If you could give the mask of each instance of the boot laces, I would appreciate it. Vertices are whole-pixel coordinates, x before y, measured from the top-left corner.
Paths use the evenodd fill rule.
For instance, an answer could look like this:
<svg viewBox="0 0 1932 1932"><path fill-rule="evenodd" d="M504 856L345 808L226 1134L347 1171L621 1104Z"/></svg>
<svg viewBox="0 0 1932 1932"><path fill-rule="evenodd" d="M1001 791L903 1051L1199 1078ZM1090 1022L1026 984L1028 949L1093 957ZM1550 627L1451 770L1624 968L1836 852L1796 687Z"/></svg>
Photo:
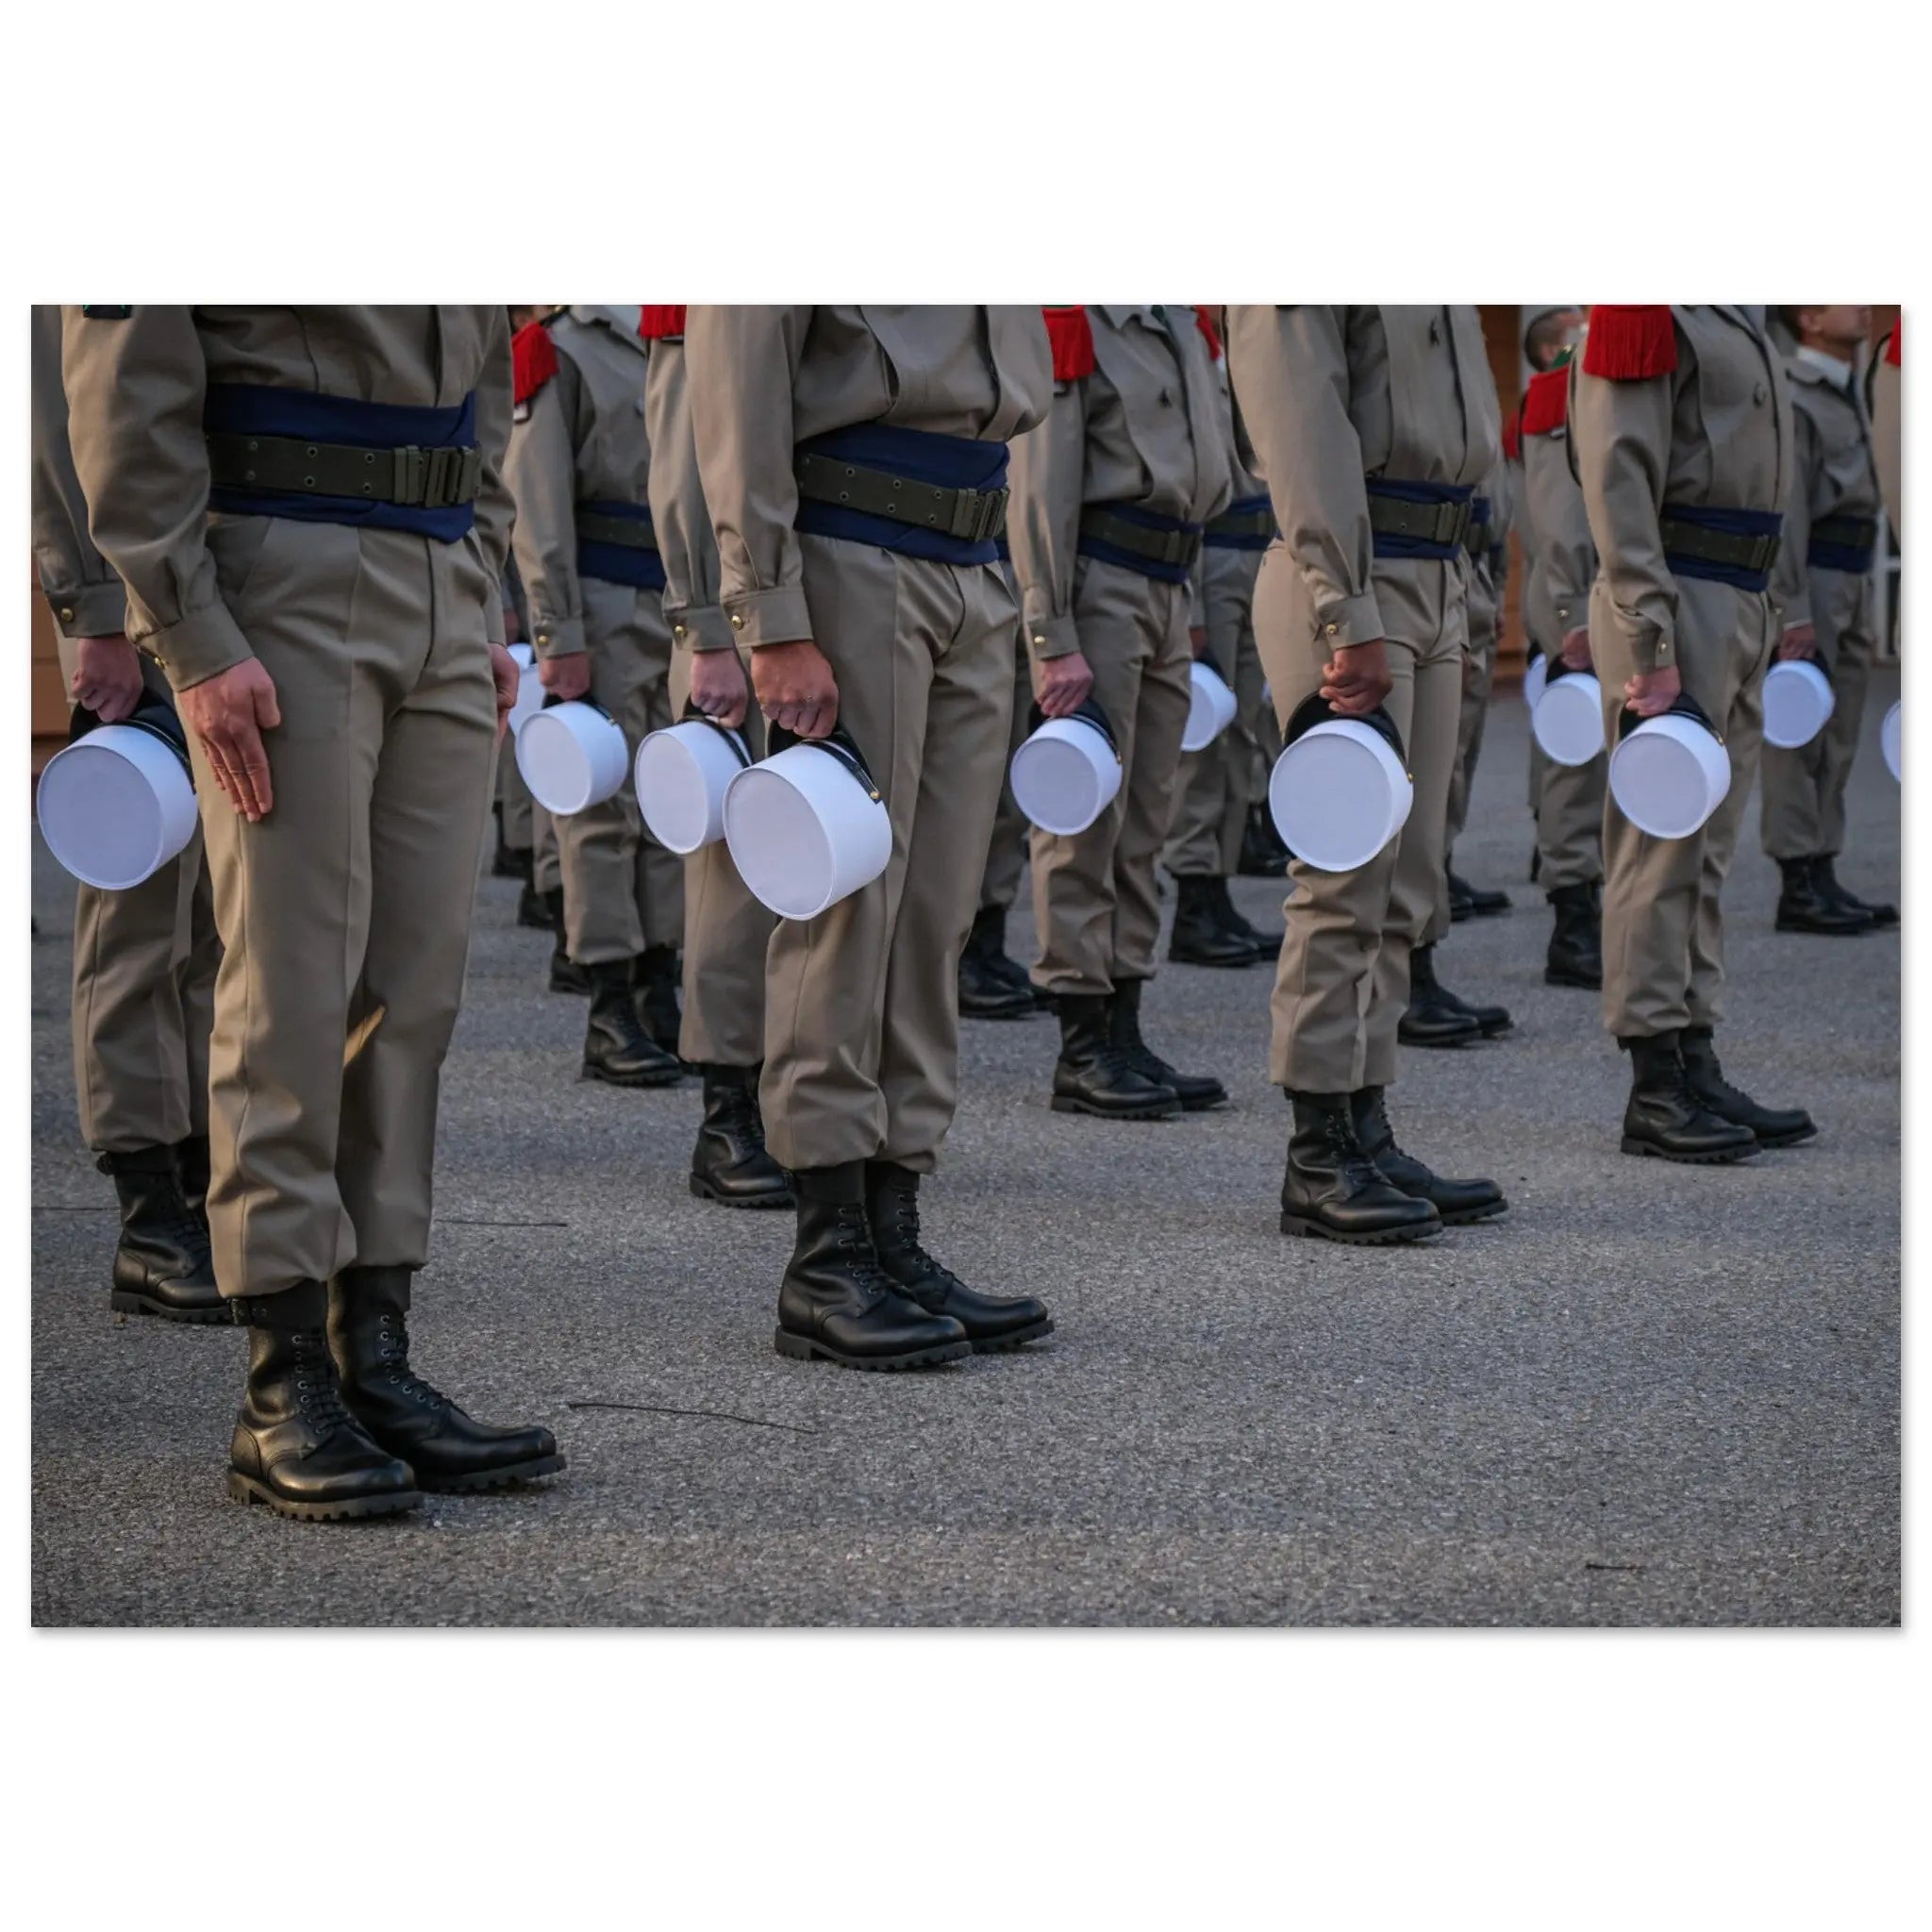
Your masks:
<svg viewBox="0 0 1932 1932"><path fill-rule="evenodd" d="M325 1336L319 1331L299 1331L292 1337L291 1347L295 1361L296 1405L306 1419L324 1436L352 1420L341 1397L339 1381Z"/></svg>
<svg viewBox="0 0 1932 1932"><path fill-rule="evenodd" d="M448 1398L414 1374L408 1363L408 1347L406 1323L400 1314L385 1310L378 1318L376 1352L385 1380L401 1393L427 1408L440 1409L449 1407Z"/></svg>
<svg viewBox="0 0 1932 1932"><path fill-rule="evenodd" d="M891 1233L895 1243L906 1251L925 1274L952 1287L963 1287L964 1283L923 1247L917 1196L912 1191L893 1190L891 1205L892 1224Z"/></svg>
<svg viewBox="0 0 1932 1932"><path fill-rule="evenodd" d="M868 1300L874 1300L897 1287L878 1263L864 1204L850 1202L841 1204L837 1211L835 1247L847 1266L852 1282Z"/></svg>
<svg viewBox="0 0 1932 1932"><path fill-rule="evenodd" d="M1324 1123L1324 1139L1344 1177L1358 1187L1365 1187L1379 1181L1382 1177L1374 1161L1362 1146L1352 1123L1345 1114L1339 1110L1326 1116Z"/></svg>

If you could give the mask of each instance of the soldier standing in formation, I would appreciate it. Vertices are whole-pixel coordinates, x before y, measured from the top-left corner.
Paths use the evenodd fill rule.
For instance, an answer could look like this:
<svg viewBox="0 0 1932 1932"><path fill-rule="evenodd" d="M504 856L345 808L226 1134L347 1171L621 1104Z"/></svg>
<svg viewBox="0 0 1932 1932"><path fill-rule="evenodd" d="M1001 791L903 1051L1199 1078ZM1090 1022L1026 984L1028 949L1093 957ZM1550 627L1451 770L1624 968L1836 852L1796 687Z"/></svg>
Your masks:
<svg viewBox="0 0 1932 1932"><path fill-rule="evenodd" d="M723 607L737 641L750 651L754 694L768 722L808 741L842 727L864 760L891 819L892 853L884 874L809 921L780 921L768 949L761 1107L772 1153L793 1177L798 1236L780 1288L775 1346L782 1355L889 1370L1014 1346L1052 1329L1041 1300L978 1293L932 1257L922 1243L917 1194L936 1164L958 1101L958 961L978 894L1010 727L1012 602L997 561L1009 441L1041 419L1051 382L1046 337L1036 309L958 307L692 307L685 347L698 469L719 551Z"/></svg>
<svg viewBox="0 0 1932 1932"><path fill-rule="evenodd" d="M111 1307L186 1322L227 1321L212 1267L205 1207L208 1182L208 1062L215 979L221 953L199 827L179 855L137 887L112 891L78 885L74 924L73 1040L75 1080L83 1139L115 1186L122 1224L112 1268ZM102 724L117 723L147 706L174 707L166 678L127 639L126 599L117 576L89 537L87 509L68 442L68 408L61 377L61 317L58 306L35 306L31 319L32 535L37 576L56 621L63 679L76 704Z"/></svg>
<svg viewBox="0 0 1932 1932"><path fill-rule="evenodd" d="M499 477L510 402L508 329L501 308L214 308L65 309L63 345L73 452L94 541L127 590L128 635L165 669L188 727L224 956L217 980L209 1083L209 1224L219 1290L251 1334L242 1406L231 1443L230 1493L304 1519L387 1514L419 1504L423 1489L485 1489L563 1467L548 1430L480 1426L412 1371L406 1330L413 1274L426 1261L439 1075L459 1003L476 874L489 815L492 741L515 696L515 666L501 643L499 591L512 506Z"/></svg>
<svg viewBox="0 0 1932 1932"><path fill-rule="evenodd" d="M1477 316L1464 307L1236 308L1227 310L1230 367L1249 469L1267 482L1281 537L1264 557L1256 595L1256 633L1282 725L1316 691L1341 716L1361 716L1385 704L1406 748L1415 793L1403 834L1354 873L1321 873L1297 858L1274 998L1272 1073L1293 1105L1293 1125L1281 1197L1283 1231L1351 1241L1401 1241L1502 1212L1506 1202L1492 1181L1441 1178L1396 1144L1383 1096L1396 1071L1397 1025L1408 1004L1409 952L1424 936L1444 870L1443 835L1459 708L1468 558L1463 543L1474 485L1492 464L1500 438Z"/></svg>
<svg viewBox="0 0 1932 1932"><path fill-rule="evenodd" d="M1811 742L1792 750L1767 744L1763 753L1761 830L1763 849L1779 866L1784 880L1775 919L1777 929L1847 936L1899 923L1895 907L1867 904L1839 883L1835 866L1845 838L1845 793L1858 741L1876 637L1876 589L1872 575L1883 510L1870 429L1857 379L1857 358L1870 339L1871 310L1858 305L1787 309L1797 348L1786 358L1794 429L1793 484L1786 517L1774 585L1786 607L1779 658L1810 659L1829 678L1835 698L1831 715Z"/></svg>
<svg viewBox="0 0 1932 1932"><path fill-rule="evenodd" d="M1648 719L1691 699L1725 745L1732 772L1726 797L1695 835L1668 841L1641 832L1609 798L1605 815L1604 1007L1606 1024L1633 1062L1622 1145L1625 1153L1719 1164L1809 1138L1816 1129L1804 1110L1765 1108L1724 1079L1713 1041L1724 990L1722 892L1761 748L1761 683L1781 631L1770 587L1795 463L1790 399L1781 359L1755 308L1713 306L1628 308L1594 305L1580 362L1572 363L1569 445L1600 562L1590 600L1590 650L1603 687L1607 737L1614 743L1624 712Z"/></svg>
<svg viewBox="0 0 1932 1932"><path fill-rule="evenodd" d="M647 502L650 446L645 422L646 344L639 333L640 307L575 305L528 325L515 337L515 405L506 475L516 507L512 542L544 689L558 700L590 698L618 722L629 745L671 721L668 683L673 642L661 602L665 580ZM684 1071L677 1056L676 959L683 931L682 862L650 837L642 824L631 776L609 799L555 821L561 885L548 903L559 921L559 947L587 978L591 998L581 1066L585 1076L625 1087L659 1087L677 1083Z"/></svg>
<svg viewBox="0 0 1932 1932"><path fill-rule="evenodd" d="M1169 824L1191 691L1190 666L1207 633L1191 621L1191 578L1200 557L1202 525L1228 504L1230 471L1210 356L1189 307L1126 306L1047 309L1055 384L1046 420L1014 447L1011 547L1041 709L1049 717L1067 716L1091 698L1104 712L1124 770L1117 796L1084 833L1064 837L1035 828L1031 851L1034 906L1041 944L1033 982L1055 999L1062 1044L1053 1076L1054 1109L1150 1121L1218 1105L1227 1097L1218 1078L1179 1072L1146 1047L1140 1031L1141 991L1154 974L1160 916L1155 868Z"/></svg>

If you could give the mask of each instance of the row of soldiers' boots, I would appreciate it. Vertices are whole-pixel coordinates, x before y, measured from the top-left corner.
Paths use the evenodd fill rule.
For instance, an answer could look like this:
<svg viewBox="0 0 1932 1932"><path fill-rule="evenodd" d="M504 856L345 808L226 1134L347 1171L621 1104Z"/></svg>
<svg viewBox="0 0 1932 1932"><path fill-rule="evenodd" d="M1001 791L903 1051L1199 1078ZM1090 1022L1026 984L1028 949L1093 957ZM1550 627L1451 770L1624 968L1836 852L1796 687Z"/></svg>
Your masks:
<svg viewBox="0 0 1932 1932"><path fill-rule="evenodd" d="M1480 1039L1497 1038L1510 1030L1513 1023L1510 1013L1503 1006L1469 1003L1441 983L1435 971L1435 945L1416 944L1410 951L1410 998L1398 1024L1398 1040L1405 1045L1429 1048L1460 1046Z"/></svg>
<svg viewBox="0 0 1932 1932"><path fill-rule="evenodd" d="M183 1323L225 1322L231 1319L216 1287L206 1211L209 1149L205 1136L178 1143L101 1154L95 1165L111 1177L116 1191L121 1224L111 1274L110 1307L117 1312L144 1314Z"/></svg>
<svg viewBox="0 0 1932 1932"><path fill-rule="evenodd" d="M1042 1003L1024 967L1007 954L1005 938L1007 908L988 904L977 910L961 954L958 975L959 1013L962 1017L995 1020L1026 1019L1038 1012Z"/></svg>
<svg viewBox="0 0 1932 1932"><path fill-rule="evenodd" d="M1172 962L1214 968L1243 968L1261 963L1273 963L1278 958L1285 935L1281 928L1257 929L1234 907L1225 876L1188 875L1175 877L1177 903L1168 956Z"/></svg>
<svg viewBox="0 0 1932 1932"><path fill-rule="evenodd" d="M1793 1145L1814 1137L1816 1126L1805 1109L1766 1108L1724 1077L1709 1026L1695 1026L1647 1036L1623 1037L1618 1043L1632 1058L1632 1088L1624 1123L1622 1152L1701 1166L1728 1164L1766 1150Z"/></svg>
<svg viewBox="0 0 1932 1932"><path fill-rule="evenodd" d="M857 1370L889 1371L941 1364L973 1354L1007 1351L1051 1333L1054 1325L1044 1303L1033 1296L994 1297L972 1289L927 1252L920 1236L917 1173L891 1161L870 1160L798 1172L791 1176L797 1202L797 1235L781 1287L774 1346L780 1355L803 1360L821 1359Z"/></svg>
<svg viewBox="0 0 1932 1932"><path fill-rule="evenodd" d="M1779 860L1782 881L1774 920L1775 930L1843 937L1898 925L1898 908L1889 904L1864 902L1841 884L1836 876L1834 854Z"/></svg>
<svg viewBox="0 0 1932 1932"><path fill-rule="evenodd" d="M1224 1085L1211 1075L1183 1073L1152 1051L1141 1035L1140 1020L1142 981L1122 979L1108 994L1058 994L1056 1004L1061 1030L1061 1050L1053 1074L1051 1108L1054 1111L1083 1113L1114 1120L1153 1121L1220 1106L1228 1098Z"/></svg>
<svg viewBox="0 0 1932 1932"><path fill-rule="evenodd" d="M407 1323L411 1271L399 1266L347 1268L330 1283L308 1281L275 1295L234 1301L231 1315L250 1328L243 1402L233 1435L227 1486L236 1500L264 1503L281 1515L302 1521L335 1521L391 1515L420 1506L424 1493L491 1491L556 1473L566 1465L549 1430L539 1425L506 1427L479 1424L411 1368Z"/></svg>

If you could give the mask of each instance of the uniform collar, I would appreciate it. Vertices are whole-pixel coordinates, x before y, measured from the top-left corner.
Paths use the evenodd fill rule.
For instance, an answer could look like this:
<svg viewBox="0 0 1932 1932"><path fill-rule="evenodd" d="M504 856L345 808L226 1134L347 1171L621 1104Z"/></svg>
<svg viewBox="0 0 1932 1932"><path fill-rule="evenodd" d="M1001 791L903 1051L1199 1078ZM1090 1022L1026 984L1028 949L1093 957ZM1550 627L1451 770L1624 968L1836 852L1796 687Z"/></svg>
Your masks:
<svg viewBox="0 0 1932 1932"><path fill-rule="evenodd" d="M1130 321L1137 320L1149 326L1161 326L1164 320L1171 320L1174 311L1172 305L1165 306L1162 317L1157 317L1156 310L1157 305L1100 305L1100 312L1116 330Z"/></svg>
<svg viewBox="0 0 1932 1932"><path fill-rule="evenodd" d="M1855 380L1856 369L1853 363L1841 361L1809 346L1801 344L1795 351L1793 361L1797 374L1810 374L1842 391L1849 392Z"/></svg>
<svg viewBox="0 0 1932 1932"><path fill-rule="evenodd" d="M630 341L642 349L644 345L639 333L642 313L641 305L572 305L570 310L574 318L584 324L607 327L614 334Z"/></svg>

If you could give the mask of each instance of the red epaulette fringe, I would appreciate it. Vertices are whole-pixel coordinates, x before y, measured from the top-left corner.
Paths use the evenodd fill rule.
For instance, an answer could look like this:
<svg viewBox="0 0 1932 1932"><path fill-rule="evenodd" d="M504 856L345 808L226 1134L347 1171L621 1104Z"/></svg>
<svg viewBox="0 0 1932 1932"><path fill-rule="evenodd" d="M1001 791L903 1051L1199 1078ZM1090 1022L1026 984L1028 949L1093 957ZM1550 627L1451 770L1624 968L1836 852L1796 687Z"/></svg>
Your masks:
<svg viewBox="0 0 1932 1932"><path fill-rule="evenodd" d="M1532 378L1524 396L1522 416L1522 432L1524 436L1548 434L1564 426L1567 420L1567 405L1570 371L1565 366L1540 373Z"/></svg>
<svg viewBox="0 0 1932 1932"><path fill-rule="evenodd" d="M557 350L548 331L541 322L533 322L519 330L512 340L514 400L518 405L525 404L555 375L558 366Z"/></svg>
<svg viewBox="0 0 1932 1932"><path fill-rule="evenodd" d="M1091 374L1096 366L1091 325L1085 306L1041 307L1052 348L1054 380L1058 383L1075 381Z"/></svg>
<svg viewBox="0 0 1932 1932"><path fill-rule="evenodd" d="M1667 374L1677 368L1677 353L1672 311L1667 305L1648 306L1591 305L1582 366L1586 374L1612 380L1642 380Z"/></svg>
<svg viewBox="0 0 1932 1932"><path fill-rule="evenodd" d="M686 327L687 308L686 305L642 305L639 334L647 341L683 337Z"/></svg>

